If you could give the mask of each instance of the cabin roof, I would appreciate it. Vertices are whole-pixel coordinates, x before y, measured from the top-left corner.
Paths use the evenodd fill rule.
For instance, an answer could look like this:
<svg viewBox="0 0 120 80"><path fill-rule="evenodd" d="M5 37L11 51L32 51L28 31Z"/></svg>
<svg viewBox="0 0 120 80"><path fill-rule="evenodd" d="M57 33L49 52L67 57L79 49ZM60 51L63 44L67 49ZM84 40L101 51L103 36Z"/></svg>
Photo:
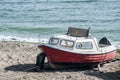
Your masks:
<svg viewBox="0 0 120 80"><path fill-rule="evenodd" d="M77 37L66 35L57 35L52 37L64 39L71 40L75 41L78 40L91 39L97 39L94 37Z"/></svg>

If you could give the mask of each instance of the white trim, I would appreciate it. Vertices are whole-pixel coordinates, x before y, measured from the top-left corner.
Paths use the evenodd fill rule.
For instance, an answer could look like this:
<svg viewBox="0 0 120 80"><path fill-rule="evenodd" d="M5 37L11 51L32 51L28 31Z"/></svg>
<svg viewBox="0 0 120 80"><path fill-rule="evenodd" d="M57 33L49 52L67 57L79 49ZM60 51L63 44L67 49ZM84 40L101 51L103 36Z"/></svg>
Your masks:
<svg viewBox="0 0 120 80"><path fill-rule="evenodd" d="M86 51L80 51L74 50L71 48L62 48L57 46L49 45L44 45L50 47L50 48L54 48L55 49L64 51L78 54L103 54L116 50L115 48L111 49L112 45L111 47L108 47L102 51L88 51L90 50ZM101 48L101 50L102 50L102 49Z"/></svg>

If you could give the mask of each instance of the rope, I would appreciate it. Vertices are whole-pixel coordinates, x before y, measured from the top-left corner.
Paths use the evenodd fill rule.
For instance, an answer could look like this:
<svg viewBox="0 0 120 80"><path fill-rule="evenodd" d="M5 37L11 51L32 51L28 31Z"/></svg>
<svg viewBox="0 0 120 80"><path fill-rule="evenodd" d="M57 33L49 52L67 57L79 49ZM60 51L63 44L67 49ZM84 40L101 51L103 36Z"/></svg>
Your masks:
<svg viewBox="0 0 120 80"><path fill-rule="evenodd" d="M0 78L0 80L8 80L16 78L25 76L26 75L31 75L29 74L17 74L19 75L15 75L7 78ZM21 71L25 72L36 68L40 66L37 66L23 70ZM15 74L16 74L16 73L15 72Z"/></svg>

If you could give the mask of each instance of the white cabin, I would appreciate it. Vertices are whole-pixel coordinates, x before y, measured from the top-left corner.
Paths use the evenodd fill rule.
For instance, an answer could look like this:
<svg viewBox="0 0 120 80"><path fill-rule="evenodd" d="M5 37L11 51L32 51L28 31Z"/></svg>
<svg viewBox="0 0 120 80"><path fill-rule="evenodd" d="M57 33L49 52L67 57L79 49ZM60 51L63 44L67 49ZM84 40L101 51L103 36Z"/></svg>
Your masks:
<svg viewBox="0 0 120 80"><path fill-rule="evenodd" d="M109 40L105 37L103 38L98 42L96 38L94 37L77 37L66 35L55 35L57 36L52 36L49 41L47 45L48 46L58 49L66 51L78 53L79 55L79 53L82 54L80 53L85 54L99 54L109 52L116 49L115 48L113 45L112 46Z"/></svg>

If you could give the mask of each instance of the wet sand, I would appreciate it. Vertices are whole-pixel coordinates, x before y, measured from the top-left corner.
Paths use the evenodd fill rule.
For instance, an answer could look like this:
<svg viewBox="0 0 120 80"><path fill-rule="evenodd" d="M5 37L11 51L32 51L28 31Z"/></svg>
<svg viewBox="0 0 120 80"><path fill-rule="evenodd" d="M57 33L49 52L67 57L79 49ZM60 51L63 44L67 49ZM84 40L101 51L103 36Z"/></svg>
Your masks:
<svg viewBox="0 0 120 80"><path fill-rule="evenodd" d="M38 44L34 43L16 42L11 42L1 41L0 44L0 80L120 80L120 61L113 62L105 64L101 69L104 72L100 73L97 68L89 69L90 70L86 69L79 68L77 69L75 68L69 69L53 70L49 68L49 66L40 72L36 72L33 70L27 70L34 67L35 65L36 60L36 56L38 55L40 51L37 47Z"/></svg>

